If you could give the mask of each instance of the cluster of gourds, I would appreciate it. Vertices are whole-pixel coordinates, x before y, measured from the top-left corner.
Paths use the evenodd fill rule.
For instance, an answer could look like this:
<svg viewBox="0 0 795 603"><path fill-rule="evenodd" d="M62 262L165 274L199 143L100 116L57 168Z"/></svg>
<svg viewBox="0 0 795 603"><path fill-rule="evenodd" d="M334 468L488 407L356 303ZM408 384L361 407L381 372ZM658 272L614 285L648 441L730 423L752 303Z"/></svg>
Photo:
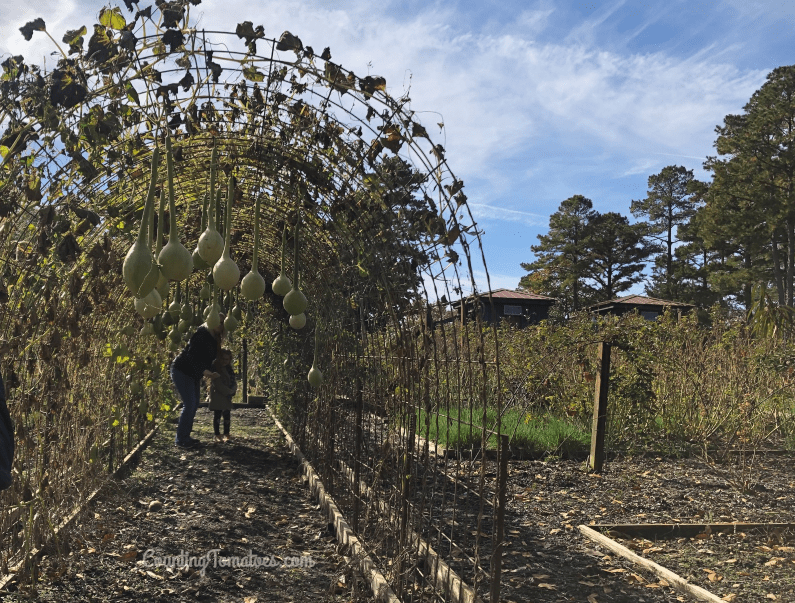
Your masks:
<svg viewBox="0 0 795 603"><path fill-rule="evenodd" d="M160 149L154 148L152 155L151 176L137 239L128 252L123 263L123 276L126 286L133 295L135 310L147 320L140 334L154 334L166 338L164 327L172 327L168 334L171 350L175 351L190 327L201 325L203 315L186 300L180 305L180 282L187 279L193 271L212 267L212 288L206 282L199 293L200 299L210 302L203 312L204 321L211 330L220 324L221 306L218 299L220 291L227 291L226 303L229 308L234 300L232 292L240 281L240 293L247 301L255 301L264 295L267 285L258 268L260 197L256 199L255 210L254 247L251 270L241 281L239 268L230 255L232 205L236 188L235 175L229 175L224 227L225 238L216 228L215 206L220 204L222 190L215 191L216 181L217 151L213 148L211 160L209 189L203 214L207 224L192 254L180 241L175 209L173 156L170 137L166 137L166 155L170 227L168 243L161 249L162 237L158 236L154 256L152 250L154 227L154 201L160 157ZM307 300L299 288L298 265L298 246L300 219L295 228L295 254L293 282L283 273L286 248L286 229L282 237L281 273L272 283L273 292L284 297L283 306L290 315L289 323L295 330L305 327ZM242 318L241 307L236 303L224 321L225 331L233 332ZM315 360L307 378L315 388L322 382L322 375L315 365L317 354L317 339L316 335ZM177 292L168 308L161 315L163 300L168 297L170 281L177 281ZM164 198L161 191L159 203L159 224L164 224Z"/></svg>

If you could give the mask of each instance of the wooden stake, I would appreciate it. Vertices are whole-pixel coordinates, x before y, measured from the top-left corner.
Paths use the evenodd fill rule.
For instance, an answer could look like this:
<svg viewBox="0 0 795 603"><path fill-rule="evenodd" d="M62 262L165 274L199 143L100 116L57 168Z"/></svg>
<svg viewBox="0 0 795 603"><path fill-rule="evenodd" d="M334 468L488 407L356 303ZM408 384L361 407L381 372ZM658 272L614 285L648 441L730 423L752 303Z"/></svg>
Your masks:
<svg viewBox="0 0 795 603"><path fill-rule="evenodd" d="M604 445L606 429L606 423L609 383L611 347L610 343L602 342L599 345L597 366L598 370L596 377L591 449L589 460L589 468L596 473L602 473L604 460Z"/></svg>
<svg viewBox="0 0 795 603"><path fill-rule="evenodd" d="M502 560L504 533L504 520L507 492L508 457L510 453L509 448L509 435L501 435L501 443L499 453L500 457L498 479L498 506L496 512L496 541L491 562L491 603L499 603L500 599L501 564Z"/></svg>

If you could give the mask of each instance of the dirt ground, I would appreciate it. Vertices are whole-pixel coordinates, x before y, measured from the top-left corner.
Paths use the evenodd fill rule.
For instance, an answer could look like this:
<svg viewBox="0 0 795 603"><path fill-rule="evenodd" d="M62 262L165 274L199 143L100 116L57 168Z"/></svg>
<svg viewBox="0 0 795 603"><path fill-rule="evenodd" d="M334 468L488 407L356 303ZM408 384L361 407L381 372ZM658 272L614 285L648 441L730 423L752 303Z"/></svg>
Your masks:
<svg viewBox="0 0 795 603"><path fill-rule="evenodd" d="M42 563L42 581L34 588L0 595L4 601L232 601L245 603L322 601L347 603L372 600L366 586L356 578L350 560L340 554L319 508L310 497L299 467L266 410L247 409L233 412L231 443L211 444L211 415L200 408L194 435L208 444L192 451L173 447L173 425L164 425L129 478L117 481L86 513L62 544L69 553L63 565L51 554ZM714 465L698 459L629 458L608 460L602 476L588 475L582 462L556 460L511 462L510 471L502 597L504 603L618 602L651 603L692 600L649 572L640 570L581 535L576 526L638 523L791 522L795 505L795 473L790 456L766 456ZM646 540L616 537L622 544L730 602L795 601L795 532L786 529L734 534L700 534L692 538ZM185 567L185 560L165 557L194 556L193 567ZM236 559L241 567L222 567L223 560ZM205 571L201 571L202 558L208 559Z"/></svg>
<svg viewBox="0 0 795 603"><path fill-rule="evenodd" d="M43 559L42 580L32 591L20 589L17 593L0 594L4 602L36 600L55 603L122 601L174 602L179 601L217 601L242 603L287 602L343 602L371 600L370 591L356 581L349 560L337 552L336 541L302 480L302 471L266 410L247 409L233 412L230 443L212 444L212 414L199 409L193 435L206 444L197 449L184 450L173 447L174 425L166 424L151 442L131 476L114 484L87 512L63 544L69 551L66 564L59 564L55 555ZM227 561L239 567L221 567Z"/></svg>
<svg viewBox="0 0 795 603"><path fill-rule="evenodd" d="M569 601L605 602L610 601L691 601L649 572L640 570L580 535L577 525L747 522L752 523L792 523L795 506L795 473L791 455L739 458L724 464L712 464L700 459L631 458L609 461L602 476L588 475L583 464L571 461L535 461L511 463L507 533L511 537L506 564L510 568L503 596L507 601L547 603ZM727 601L750 603L776 601L795 602L795 532L788 530L764 530L734 534L702 533L690 538L648 540L614 537L621 544Z"/></svg>

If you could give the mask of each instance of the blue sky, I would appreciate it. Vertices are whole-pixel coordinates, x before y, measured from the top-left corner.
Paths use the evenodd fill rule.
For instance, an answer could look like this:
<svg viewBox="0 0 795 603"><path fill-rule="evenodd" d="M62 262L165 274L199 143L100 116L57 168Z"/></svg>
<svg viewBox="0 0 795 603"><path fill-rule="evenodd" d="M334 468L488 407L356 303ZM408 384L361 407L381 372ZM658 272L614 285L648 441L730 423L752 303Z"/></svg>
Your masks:
<svg viewBox="0 0 795 603"><path fill-rule="evenodd" d="M727 113L738 113L772 68L794 62L795 0L769 1L747 0L616 2L517 2L490 0L474 2L267 0L206 0L192 10L201 14L200 28L230 30L243 19L263 24L268 37L277 37L287 29L318 50L330 46L333 60L360 75L370 73L386 77L390 94L401 97L407 90L419 118L446 149L449 167L461 179L477 222L484 231L483 243L492 286L514 288L524 273L519 263L532 260L531 248L562 200L577 193L591 198L597 210L629 213L630 200L645 197L647 178L667 165L682 165L707 179L701 167L706 156L713 153L714 129ZM103 3L94 1L44 0L34 3L0 0L0 55L21 54L37 64L54 50L43 35L25 43L17 28L40 15L58 40L65 30L92 24ZM486 288L483 274L476 272L479 289ZM47 57L48 67L54 66L56 57Z"/></svg>

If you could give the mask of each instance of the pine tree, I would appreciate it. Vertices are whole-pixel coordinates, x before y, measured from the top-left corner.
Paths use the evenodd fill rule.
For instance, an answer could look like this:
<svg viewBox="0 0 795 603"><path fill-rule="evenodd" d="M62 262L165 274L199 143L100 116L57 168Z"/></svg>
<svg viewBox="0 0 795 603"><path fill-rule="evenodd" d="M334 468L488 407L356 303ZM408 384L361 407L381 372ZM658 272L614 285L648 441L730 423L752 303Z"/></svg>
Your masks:
<svg viewBox="0 0 795 603"><path fill-rule="evenodd" d="M676 258L674 251L678 238L675 231L679 225L686 224L695 211L696 207L689 185L694 180L693 172L681 166L666 166L659 174L649 176L647 198L640 200L632 200L631 211L634 216L648 218L649 237L657 243L656 247L658 252L649 285L646 289L649 295L673 300L677 299Z"/></svg>
<svg viewBox="0 0 795 603"><path fill-rule="evenodd" d="M534 262L521 264L522 268L533 274L522 277L519 287L556 298L565 315L578 310L588 303L593 298L593 288L587 283L590 258L589 248L591 232L590 220L596 215L592 201L581 195L574 195L561 203L557 211L550 216L549 229L547 235L538 235L539 244L530 247L536 257Z"/></svg>
<svg viewBox="0 0 795 603"><path fill-rule="evenodd" d="M615 212L594 215L590 221L591 231L588 243L590 262L586 273L598 286L596 297L598 301L611 299L644 279L642 271L652 250L644 241L647 228L646 223L630 224L628 218Z"/></svg>

